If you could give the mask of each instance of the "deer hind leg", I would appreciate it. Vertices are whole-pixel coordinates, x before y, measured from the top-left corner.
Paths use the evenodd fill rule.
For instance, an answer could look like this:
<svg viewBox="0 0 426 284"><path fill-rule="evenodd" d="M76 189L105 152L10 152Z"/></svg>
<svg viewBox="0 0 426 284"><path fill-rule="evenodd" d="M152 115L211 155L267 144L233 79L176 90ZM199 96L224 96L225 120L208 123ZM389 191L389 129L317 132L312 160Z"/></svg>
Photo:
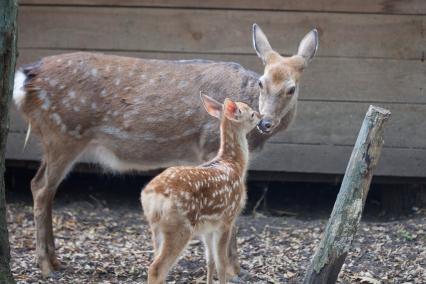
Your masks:
<svg viewBox="0 0 426 284"><path fill-rule="evenodd" d="M212 234L208 234L203 237L203 239L205 250L205 254L207 266L207 284L213 284L213 276L215 267L214 258L214 251L213 253L214 247L213 240L213 236Z"/></svg>
<svg viewBox="0 0 426 284"><path fill-rule="evenodd" d="M166 278L169 271L180 255L184 249L191 238L191 233L189 229L183 224L175 225L174 226L166 225L167 226L166 230L162 230L162 243L159 252L150 266L148 272L148 284L160 284L165 283Z"/></svg>
<svg viewBox="0 0 426 284"><path fill-rule="evenodd" d="M219 282L221 284L226 284L226 279L227 277L226 272L228 264L228 249L230 238L232 228L222 228L221 232L216 232L214 233L215 251L214 256Z"/></svg>
<svg viewBox="0 0 426 284"><path fill-rule="evenodd" d="M55 270L59 269L61 265L56 256L52 224L52 206L54 197L58 186L71 167L79 152L76 150L72 151L71 148L67 148L67 151L56 152L52 151L46 152L45 156L37 173L31 182L31 187L34 203L34 217L36 229L36 250L37 260L42 272L43 276L47 277Z"/></svg>

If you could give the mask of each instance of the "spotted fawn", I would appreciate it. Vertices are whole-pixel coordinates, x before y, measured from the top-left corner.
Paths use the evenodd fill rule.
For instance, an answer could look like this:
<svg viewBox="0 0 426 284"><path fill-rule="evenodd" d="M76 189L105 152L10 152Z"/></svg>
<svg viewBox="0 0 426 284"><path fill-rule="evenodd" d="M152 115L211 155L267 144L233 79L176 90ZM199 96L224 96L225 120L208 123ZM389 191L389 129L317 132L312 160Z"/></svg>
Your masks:
<svg viewBox="0 0 426 284"><path fill-rule="evenodd" d="M169 168L153 179L142 191L141 198L144 213L150 225L155 253L155 259L149 268L148 277L148 284L164 283L168 272L190 240L195 236L201 237L205 246L207 266L207 283L213 283L213 273L216 268L220 284L226 283L226 272L228 264L228 246L233 225L237 217L245 205L246 199L245 179L249 157L248 142L246 136L261 120L260 114L254 111L246 104L226 99L223 105L208 96L202 95L202 99L206 110L211 115L220 119L220 148L215 158L208 162L195 167L186 166L174 167Z"/></svg>

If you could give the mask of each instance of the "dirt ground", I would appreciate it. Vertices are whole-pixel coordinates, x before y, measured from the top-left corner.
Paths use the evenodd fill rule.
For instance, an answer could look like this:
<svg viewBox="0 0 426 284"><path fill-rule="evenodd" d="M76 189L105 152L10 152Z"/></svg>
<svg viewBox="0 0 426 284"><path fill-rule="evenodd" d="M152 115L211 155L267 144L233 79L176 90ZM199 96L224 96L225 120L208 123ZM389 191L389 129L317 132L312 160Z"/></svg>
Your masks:
<svg viewBox="0 0 426 284"><path fill-rule="evenodd" d="M35 264L34 226L31 203L28 199L12 198L8 206L9 231L11 244L12 270L18 283L146 283L147 268L152 258L152 248L147 224L144 220L137 200L130 202L109 202L90 195L87 200L68 200L58 202L55 209L54 226L56 237L57 251L66 268L47 280L43 280ZM233 283L301 283L308 264L319 241L327 220L323 218L300 217L296 216L266 217L259 214L242 216L238 222L240 229L238 241L242 268L244 273L238 278L233 279ZM419 209L409 217L397 220L377 222L364 221L339 276L339 283L416 283L426 283L426 210ZM193 241L168 277L168 283L205 283L206 272L202 246L199 241Z"/></svg>

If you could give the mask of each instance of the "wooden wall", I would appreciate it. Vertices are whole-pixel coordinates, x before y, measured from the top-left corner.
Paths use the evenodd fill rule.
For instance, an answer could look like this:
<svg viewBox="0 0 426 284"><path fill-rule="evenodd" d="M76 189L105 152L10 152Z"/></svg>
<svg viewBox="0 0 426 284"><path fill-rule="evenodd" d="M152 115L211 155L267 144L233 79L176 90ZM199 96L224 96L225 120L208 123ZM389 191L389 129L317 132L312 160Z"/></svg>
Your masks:
<svg viewBox="0 0 426 284"><path fill-rule="evenodd" d="M255 22L261 26L275 49L285 55L294 54L301 37L314 27L319 30L320 40L318 55L304 75L301 85L299 116L290 131L275 136L251 165L254 170L300 173L340 174L344 172L361 123L369 104L375 104L392 110L392 117L385 132L385 145L377 173L384 176L426 177L426 65L424 61L426 46L426 0L265 0L201 0L21 0L19 15L19 63L28 63L43 56L79 50L87 50L141 57L176 59L199 58L236 61L261 73L263 67L255 54L251 42L251 25ZM29 150L22 152L22 143L26 127L14 111L7 155L8 159L32 160L40 157L32 139Z"/></svg>

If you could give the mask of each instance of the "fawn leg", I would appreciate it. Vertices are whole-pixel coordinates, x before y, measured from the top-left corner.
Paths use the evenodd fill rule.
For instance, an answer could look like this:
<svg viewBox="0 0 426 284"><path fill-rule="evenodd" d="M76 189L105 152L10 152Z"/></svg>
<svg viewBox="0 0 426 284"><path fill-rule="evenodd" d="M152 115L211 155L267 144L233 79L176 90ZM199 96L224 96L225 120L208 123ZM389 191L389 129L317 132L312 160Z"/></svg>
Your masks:
<svg viewBox="0 0 426 284"><path fill-rule="evenodd" d="M212 234L208 234L203 237L203 239L205 250L205 254L207 266L207 284L213 284L213 280L214 268L215 265L214 260L214 255L213 248L214 250L213 240L213 236Z"/></svg>
<svg viewBox="0 0 426 284"><path fill-rule="evenodd" d="M181 253L186 246L189 241L191 237L190 230L183 225L173 226L174 231L170 230L171 228L167 228L168 231L162 233L163 238L161 248L159 254L155 258L153 262L150 266L148 272L148 284L160 284L165 283L165 280L169 271L178 258Z"/></svg>
<svg viewBox="0 0 426 284"><path fill-rule="evenodd" d="M228 261L229 259L227 270L228 275L233 276L238 275L240 272L240 265L239 260L237 242L238 228L235 224L234 226L233 224L232 231L229 243L228 252Z"/></svg>
<svg viewBox="0 0 426 284"><path fill-rule="evenodd" d="M219 284L226 284L226 271L228 263L228 249L231 232L232 226L231 228L227 227L222 229L221 231L214 234L214 240L216 244L215 249L215 253L214 257L219 280Z"/></svg>

